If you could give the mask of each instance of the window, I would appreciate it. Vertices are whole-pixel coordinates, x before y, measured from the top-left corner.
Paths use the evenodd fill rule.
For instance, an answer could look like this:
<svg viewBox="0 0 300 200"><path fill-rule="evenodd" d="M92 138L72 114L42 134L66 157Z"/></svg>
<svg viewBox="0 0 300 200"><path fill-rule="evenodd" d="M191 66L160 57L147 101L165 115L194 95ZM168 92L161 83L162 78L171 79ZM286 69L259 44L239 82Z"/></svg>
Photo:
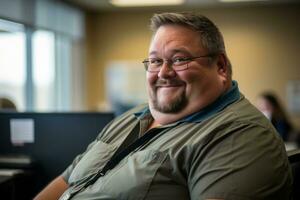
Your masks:
<svg viewBox="0 0 300 200"><path fill-rule="evenodd" d="M24 26L20 24L14 23L0 19L0 97L5 97L13 101L16 105L19 110L25 110L26 108L25 83L26 85L26 48L25 46L26 42L26 38Z"/></svg>
<svg viewBox="0 0 300 200"><path fill-rule="evenodd" d="M7 6L1 6L5 9L0 9L0 97L6 97L12 100L16 105L19 111L62 111L81 110L85 109L84 88L84 47L85 37L84 30L85 24L84 13L79 9L59 1L23 1L19 0L15 1L5 0L4 3ZM12 21L1 20L3 17Z"/></svg>
<svg viewBox="0 0 300 200"><path fill-rule="evenodd" d="M47 31L43 31L39 30L32 33L32 48L33 52L32 56L33 70L33 84L34 106L35 110L40 111L55 110L55 37L53 32Z"/></svg>
<svg viewBox="0 0 300 200"><path fill-rule="evenodd" d="M18 111L67 111L72 109L72 95L74 96L72 89L72 76L75 69L71 68L73 56L73 41L67 35L44 30L34 30L23 25L4 20L0 20L0 97L5 97L13 101L16 105Z"/></svg>

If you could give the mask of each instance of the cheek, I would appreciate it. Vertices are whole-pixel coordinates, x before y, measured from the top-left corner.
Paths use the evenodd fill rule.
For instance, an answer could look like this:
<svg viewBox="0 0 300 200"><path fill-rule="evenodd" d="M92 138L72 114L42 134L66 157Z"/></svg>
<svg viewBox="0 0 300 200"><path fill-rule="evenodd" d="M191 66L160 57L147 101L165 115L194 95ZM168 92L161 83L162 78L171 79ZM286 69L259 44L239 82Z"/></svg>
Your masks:
<svg viewBox="0 0 300 200"><path fill-rule="evenodd" d="M155 83L157 79L157 75L152 73L147 72L146 78L147 80L147 86L150 87L154 84L155 84Z"/></svg>
<svg viewBox="0 0 300 200"><path fill-rule="evenodd" d="M201 75L200 77L198 73L195 73L191 71L182 71L185 73L178 73L178 79L179 79L185 82L185 92L184 92L187 97L190 97L198 94L198 92L199 88L198 88L201 81Z"/></svg>
<svg viewBox="0 0 300 200"><path fill-rule="evenodd" d="M198 71L190 71L190 73L186 73L181 76L181 79L185 81L187 85L186 91L189 95L196 96L203 93L203 92L207 92L211 86L212 85L218 84L219 81L215 79L218 79L216 74L212 71L202 70L201 71L197 70Z"/></svg>
<svg viewBox="0 0 300 200"><path fill-rule="evenodd" d="M196 73L192 71L185 71L188 73L183 73L178 75L180 79L186 83L187 87L189 87L193 85L195 85L200 82L201 82L202 78L201 78L202 76L198 73Z"/></svg>

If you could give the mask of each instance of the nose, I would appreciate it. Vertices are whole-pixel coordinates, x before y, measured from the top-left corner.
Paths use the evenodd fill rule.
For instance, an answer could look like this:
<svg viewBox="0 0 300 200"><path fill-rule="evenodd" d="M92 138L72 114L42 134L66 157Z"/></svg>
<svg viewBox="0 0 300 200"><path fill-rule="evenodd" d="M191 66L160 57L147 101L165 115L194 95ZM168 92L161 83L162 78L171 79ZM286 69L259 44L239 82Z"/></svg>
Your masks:
<svg viewBox="0 0 300 200"><path fill-rule="evenodd" d="M176 72L172 67L170 63L166 62L164 62L158 74L158 77L163 78L167 78L176 76Z"/></svg>

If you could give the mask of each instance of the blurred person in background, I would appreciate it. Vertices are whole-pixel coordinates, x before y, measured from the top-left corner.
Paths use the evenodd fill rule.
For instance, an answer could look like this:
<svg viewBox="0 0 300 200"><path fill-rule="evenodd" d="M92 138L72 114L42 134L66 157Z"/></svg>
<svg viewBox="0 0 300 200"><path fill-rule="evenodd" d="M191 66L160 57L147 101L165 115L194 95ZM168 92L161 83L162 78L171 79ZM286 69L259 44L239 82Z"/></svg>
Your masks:
<svg viewBox="0 0 300 200"><path fill-rule="evenodd" d="M17 107L16 106L13 102L13 101L5 97L0 97L0 111L17 111Z"/></svg>
<svg viewBox="0 0 300 200"><path fill-rule="evenodd" d="M284 141L287 141L291 139L291 135L293 130L293 126L288 118L285 110L274 93L270 92L265 92L261 94L260 93L257 103L257 108L269 119Z"/></svg>

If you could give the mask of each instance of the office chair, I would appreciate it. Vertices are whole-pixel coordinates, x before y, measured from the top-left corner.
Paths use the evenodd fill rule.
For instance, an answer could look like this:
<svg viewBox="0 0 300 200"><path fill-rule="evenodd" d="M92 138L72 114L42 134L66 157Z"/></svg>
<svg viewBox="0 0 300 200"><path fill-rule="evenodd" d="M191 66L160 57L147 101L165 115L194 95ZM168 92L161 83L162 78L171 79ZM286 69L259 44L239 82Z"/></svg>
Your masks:
<svg viewBox="0 0 300 200"><path fill-rule="evenodd" d="M300 149L295 149L297 150L292 150L287 152L289 161L291 165L292 169L293 177L294 181L293 179L293 199L296 200L300 200Z"/></svg>

